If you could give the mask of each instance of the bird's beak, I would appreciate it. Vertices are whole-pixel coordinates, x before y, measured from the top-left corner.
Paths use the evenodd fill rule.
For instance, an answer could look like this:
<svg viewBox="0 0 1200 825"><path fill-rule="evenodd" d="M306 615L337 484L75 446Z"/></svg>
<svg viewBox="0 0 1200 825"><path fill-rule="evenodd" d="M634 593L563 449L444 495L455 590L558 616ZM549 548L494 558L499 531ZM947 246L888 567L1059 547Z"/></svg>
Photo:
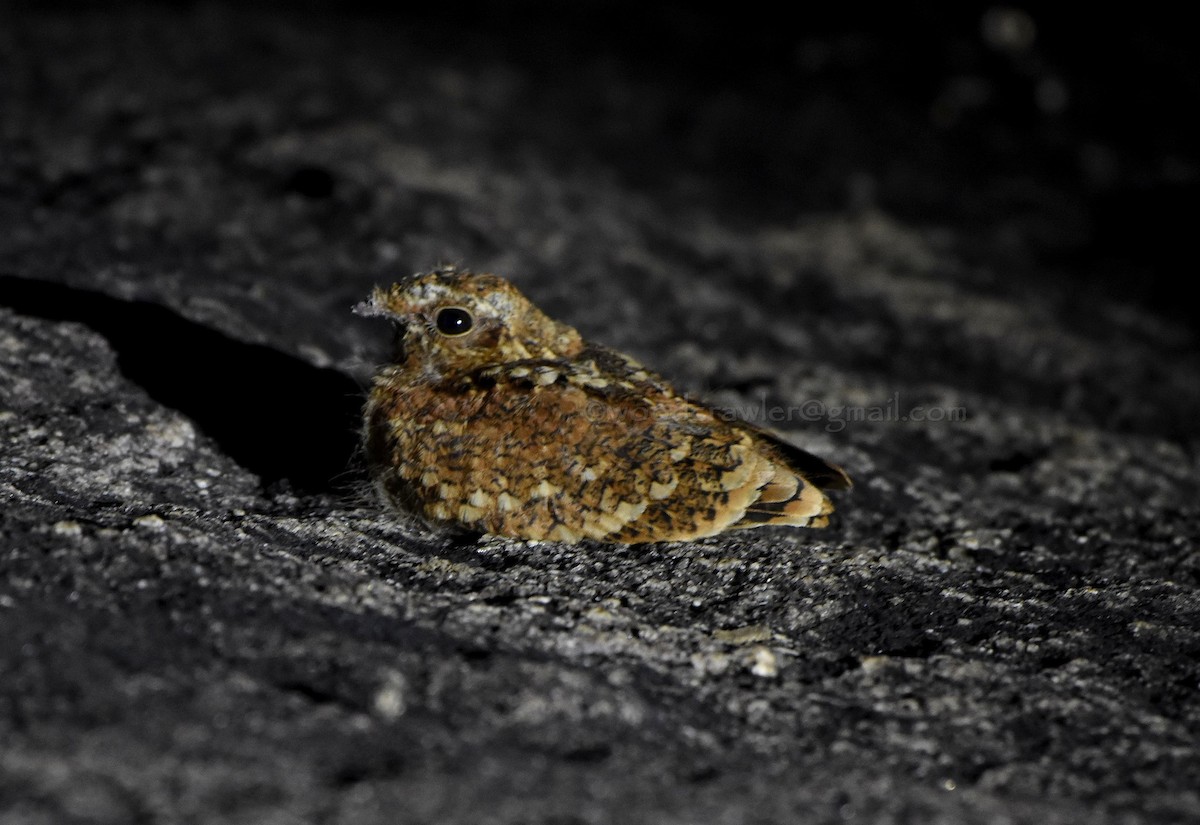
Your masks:
<svg viewBox="0 0 1200 825"><path fill-rule="evenodd" d="M408 319L391 309L388 304L389 292L376 286L368 299L353 306L351 311L360 317L375 318L384 318L392 322L394 326L394 334L393 343L395 360L402 361L405 355L404 342L408 329Z"/></svg>
<svg viewBox="0 0 1200 825"><path fill-rule="evenodd" d="M367 300L359 303L352 307L352 312L361 317L380 317L387 316L396 317L387 308L387 292L376 286Z"/></svg>

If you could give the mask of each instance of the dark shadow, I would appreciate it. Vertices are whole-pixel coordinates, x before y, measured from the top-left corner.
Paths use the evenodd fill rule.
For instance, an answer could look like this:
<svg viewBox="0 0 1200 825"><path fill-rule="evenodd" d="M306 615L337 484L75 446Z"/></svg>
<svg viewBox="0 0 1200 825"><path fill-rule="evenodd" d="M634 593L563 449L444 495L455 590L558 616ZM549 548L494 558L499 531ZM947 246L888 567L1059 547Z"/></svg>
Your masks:
<svg viewBox="0 0 1200 825"><path fill-rule="evenodd" d="M267 346L240 342L152 302L120 300L104 294L47 282L0 275L0 304L20 313L50 320L80 322L106 338L116 352L121 372L159 402L186 415L228 455L267 484L285 482L301 494L334 490L346 475L356 451L363 392L356 382L339 371L321 368Z"/></svg>

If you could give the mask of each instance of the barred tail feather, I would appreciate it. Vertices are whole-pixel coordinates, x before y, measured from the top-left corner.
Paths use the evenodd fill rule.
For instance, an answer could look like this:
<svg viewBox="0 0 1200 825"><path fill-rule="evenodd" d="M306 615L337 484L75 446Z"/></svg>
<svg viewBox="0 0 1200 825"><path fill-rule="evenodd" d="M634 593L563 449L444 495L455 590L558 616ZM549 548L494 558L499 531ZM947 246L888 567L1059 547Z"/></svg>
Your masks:
<svg viewBox="0 0 1200 825"><path fill-rule="evenodd" d="M816 486L803 477L792 472L785 468L777 466L774 476L761 488L759 497L750 504L740 519L732 524L730 528L750 528L768 525L785 525L809 527L826 527L834 507L828 497Z"/></svg>

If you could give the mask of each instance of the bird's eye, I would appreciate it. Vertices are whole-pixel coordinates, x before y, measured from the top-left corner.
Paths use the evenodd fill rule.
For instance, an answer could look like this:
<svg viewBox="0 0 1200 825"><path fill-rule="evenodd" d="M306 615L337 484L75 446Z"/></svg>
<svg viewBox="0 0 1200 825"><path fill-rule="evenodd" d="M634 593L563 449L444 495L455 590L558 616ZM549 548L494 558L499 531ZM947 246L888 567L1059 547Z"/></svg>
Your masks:
<svg viewBox="0 0 1200 825"><path fill-rule="evenodd" d="M459 336L468 332L472 329L474 321L472 314L466 309L459 307L447 307L440 309L437 313L435 321L436 327L440 333L446 336Z"/></svg>

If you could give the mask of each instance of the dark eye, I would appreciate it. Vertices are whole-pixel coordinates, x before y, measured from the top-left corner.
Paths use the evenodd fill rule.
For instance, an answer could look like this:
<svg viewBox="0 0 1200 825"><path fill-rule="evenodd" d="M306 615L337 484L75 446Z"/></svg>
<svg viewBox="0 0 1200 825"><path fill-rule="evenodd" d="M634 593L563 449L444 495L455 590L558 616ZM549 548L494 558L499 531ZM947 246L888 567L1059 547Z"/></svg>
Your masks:
<svg viewBox="0 0 1200 825"><path fill-rule="evenodd" d="M462 335L470 331L473 325L473 316L468 310L458 307L448 307L438 310L435 322L439 332L447 336L457 336Z"/></svg>

